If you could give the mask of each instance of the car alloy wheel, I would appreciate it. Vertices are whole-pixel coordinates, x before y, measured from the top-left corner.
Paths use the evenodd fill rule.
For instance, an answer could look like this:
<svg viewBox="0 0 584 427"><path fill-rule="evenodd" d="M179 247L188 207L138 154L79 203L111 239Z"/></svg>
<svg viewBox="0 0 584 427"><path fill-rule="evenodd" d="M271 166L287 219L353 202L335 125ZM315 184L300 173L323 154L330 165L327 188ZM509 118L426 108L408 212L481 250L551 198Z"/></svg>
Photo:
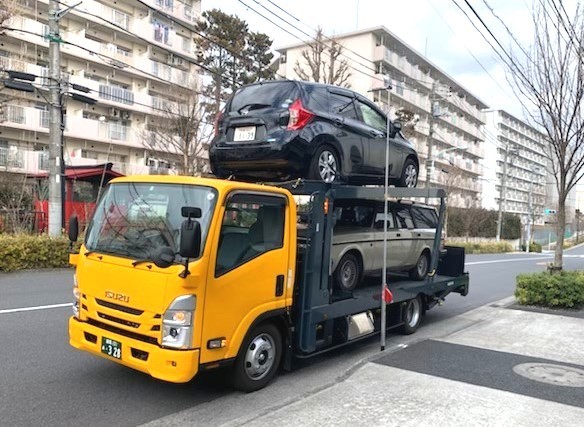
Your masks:
<svg viewBox="0 0 584 427"><path fill-rule="evenodd" d="M407 165L407 166L404 173L405 177L405 183L407 188L412 188L416 187L417 183L418 173L416 166L411 163Z"/></svg>
<svg viewBox="0 0 584 427"><path fill-rule="evenodd" d="M334 154L330 151L325 149L320 154L318 158L318 169L319 175L322 181L326 183L330 183L334 182L337 178L338 174L338 169L337 160Z"/></svg>

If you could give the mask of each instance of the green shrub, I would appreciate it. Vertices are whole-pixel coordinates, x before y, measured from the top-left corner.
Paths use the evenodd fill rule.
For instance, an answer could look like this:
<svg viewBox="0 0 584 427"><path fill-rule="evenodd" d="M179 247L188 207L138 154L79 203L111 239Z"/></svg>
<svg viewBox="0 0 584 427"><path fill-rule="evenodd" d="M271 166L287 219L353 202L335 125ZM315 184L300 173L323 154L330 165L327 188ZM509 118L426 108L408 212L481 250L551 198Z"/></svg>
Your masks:
<svg viewBox="0 0 584 427"><path fill-rule="evenodd" d="M507 242L480 243L460 242L449 242L446 244L450 246L465 247L465 254L478 254L501 253L510 252L514 250L511 245Z"/></svg>
<svg viewBox="0 0 584 427"><path fill-rule="evenodd" d="M584 272L580 271L561 271L563 272L551 274L546 272L527 274L517 276L515 295L519 304L526 305L534 305L548 307L562 307L569 308L584 305Z"/></svg>
<svg viewBox="0 0 584 427"><path fill-rule="evenodd" d="M25 269L54 268L67 267L69 254L69 241L64 237L52 238L45 235L23 235L0 235L0 271L6 272Z"/></svg>
<svg viewBox="0 0 584 427"><path fill-rule="evenodd" d="M529 251L532 252L537 253L541 253L542 251L542 245L536 242L531 242L529 246ZM526 248L525 244L522 244L521 246L521 250L524 251L525 251Z"/></svg>

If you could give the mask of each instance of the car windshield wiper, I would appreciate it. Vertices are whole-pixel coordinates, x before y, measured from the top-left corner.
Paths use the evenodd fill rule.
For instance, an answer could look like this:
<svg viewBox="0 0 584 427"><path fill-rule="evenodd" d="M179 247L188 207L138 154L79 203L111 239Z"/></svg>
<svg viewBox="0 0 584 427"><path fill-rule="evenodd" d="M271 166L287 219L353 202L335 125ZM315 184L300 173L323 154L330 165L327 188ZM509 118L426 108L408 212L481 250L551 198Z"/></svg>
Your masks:
<svg viewBox="0 0 584 427"><path fill-rule="evenodd" d="M248 103L250 104L246 104L236 111L240 114L243 112L241 111L247 108L249 112L249 110L263 108L272 106L270 104L260 103Z"/></svg>

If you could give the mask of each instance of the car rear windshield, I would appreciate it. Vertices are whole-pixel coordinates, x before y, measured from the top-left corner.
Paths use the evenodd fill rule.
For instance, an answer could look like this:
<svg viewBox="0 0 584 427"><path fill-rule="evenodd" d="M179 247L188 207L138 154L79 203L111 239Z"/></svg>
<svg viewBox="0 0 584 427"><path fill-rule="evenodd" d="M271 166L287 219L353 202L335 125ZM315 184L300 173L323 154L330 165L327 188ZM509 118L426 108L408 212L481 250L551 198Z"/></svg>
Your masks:
<svg viewBox="0 0 584 427"><path fill-rule="evenodd" d="M236 112L248 108L252 109L269 107L278 108L288 108L293 101L298 97L298 89L295 83L291 82L281 82L277 83L272 83L260 84L244 87L237 91L231 101L228 112Z"/></svg>
<svg viewBox="0 0 584 427"><path fill-rule="evenodd" d="M436 210L432 208L421 207L417 206L413 206L411 210L412 216L414 221L417 228L425 228L432 229L437 228L438 222L438 216Z"/></svg>

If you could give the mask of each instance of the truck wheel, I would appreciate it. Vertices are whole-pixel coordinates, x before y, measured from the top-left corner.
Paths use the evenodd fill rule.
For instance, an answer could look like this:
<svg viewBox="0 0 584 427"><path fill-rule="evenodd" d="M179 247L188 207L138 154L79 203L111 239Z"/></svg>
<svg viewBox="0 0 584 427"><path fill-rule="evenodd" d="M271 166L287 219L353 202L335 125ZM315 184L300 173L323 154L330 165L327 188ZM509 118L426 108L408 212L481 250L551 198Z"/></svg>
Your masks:
<svg viewBox="0 0 584 427"><path fill-rule="evenodd" d="M339 289L343 291L351 291L355 289L361 278L361 269L360 264L356 256L351 253L346 253L341 259L335 271L335 281Z"/></svg>
<svg viewBox="0 0 584 427"><path fill-rule="evenodd" d="M245 341L235 361L234 370L233 385L235 388L245 392L250 392L258 390L266 386L277 372L282 352L282 341L280 332L272 323L264 323L254 328Z"/></svg>
<svg viewBox="0 0 584 427"><path fill-rule="evenodd" d="M333 149L328 146L324 145L317 149L311 162L308 173L308 178L311 179L327 183L339 182L341 175L340 158Z"/></svg>
<svg viewBox="0 0 584 427"><path fill-rule="evenodd" d="M421 298L422 297L418 296L415 298L407 301L403 316L404 323L403 328L403 333L406 335L413 334L418 328L421 322L422 316L422 303Z"/></svg>
<svg viewBox="0 0 584 427"><path fill-rule="evenodd" d="M430 261L429 256L427 252L423 252L418 259L414 268L409 271L409 275L412 280L421 280L425 279L428 273Z"/></svg>

